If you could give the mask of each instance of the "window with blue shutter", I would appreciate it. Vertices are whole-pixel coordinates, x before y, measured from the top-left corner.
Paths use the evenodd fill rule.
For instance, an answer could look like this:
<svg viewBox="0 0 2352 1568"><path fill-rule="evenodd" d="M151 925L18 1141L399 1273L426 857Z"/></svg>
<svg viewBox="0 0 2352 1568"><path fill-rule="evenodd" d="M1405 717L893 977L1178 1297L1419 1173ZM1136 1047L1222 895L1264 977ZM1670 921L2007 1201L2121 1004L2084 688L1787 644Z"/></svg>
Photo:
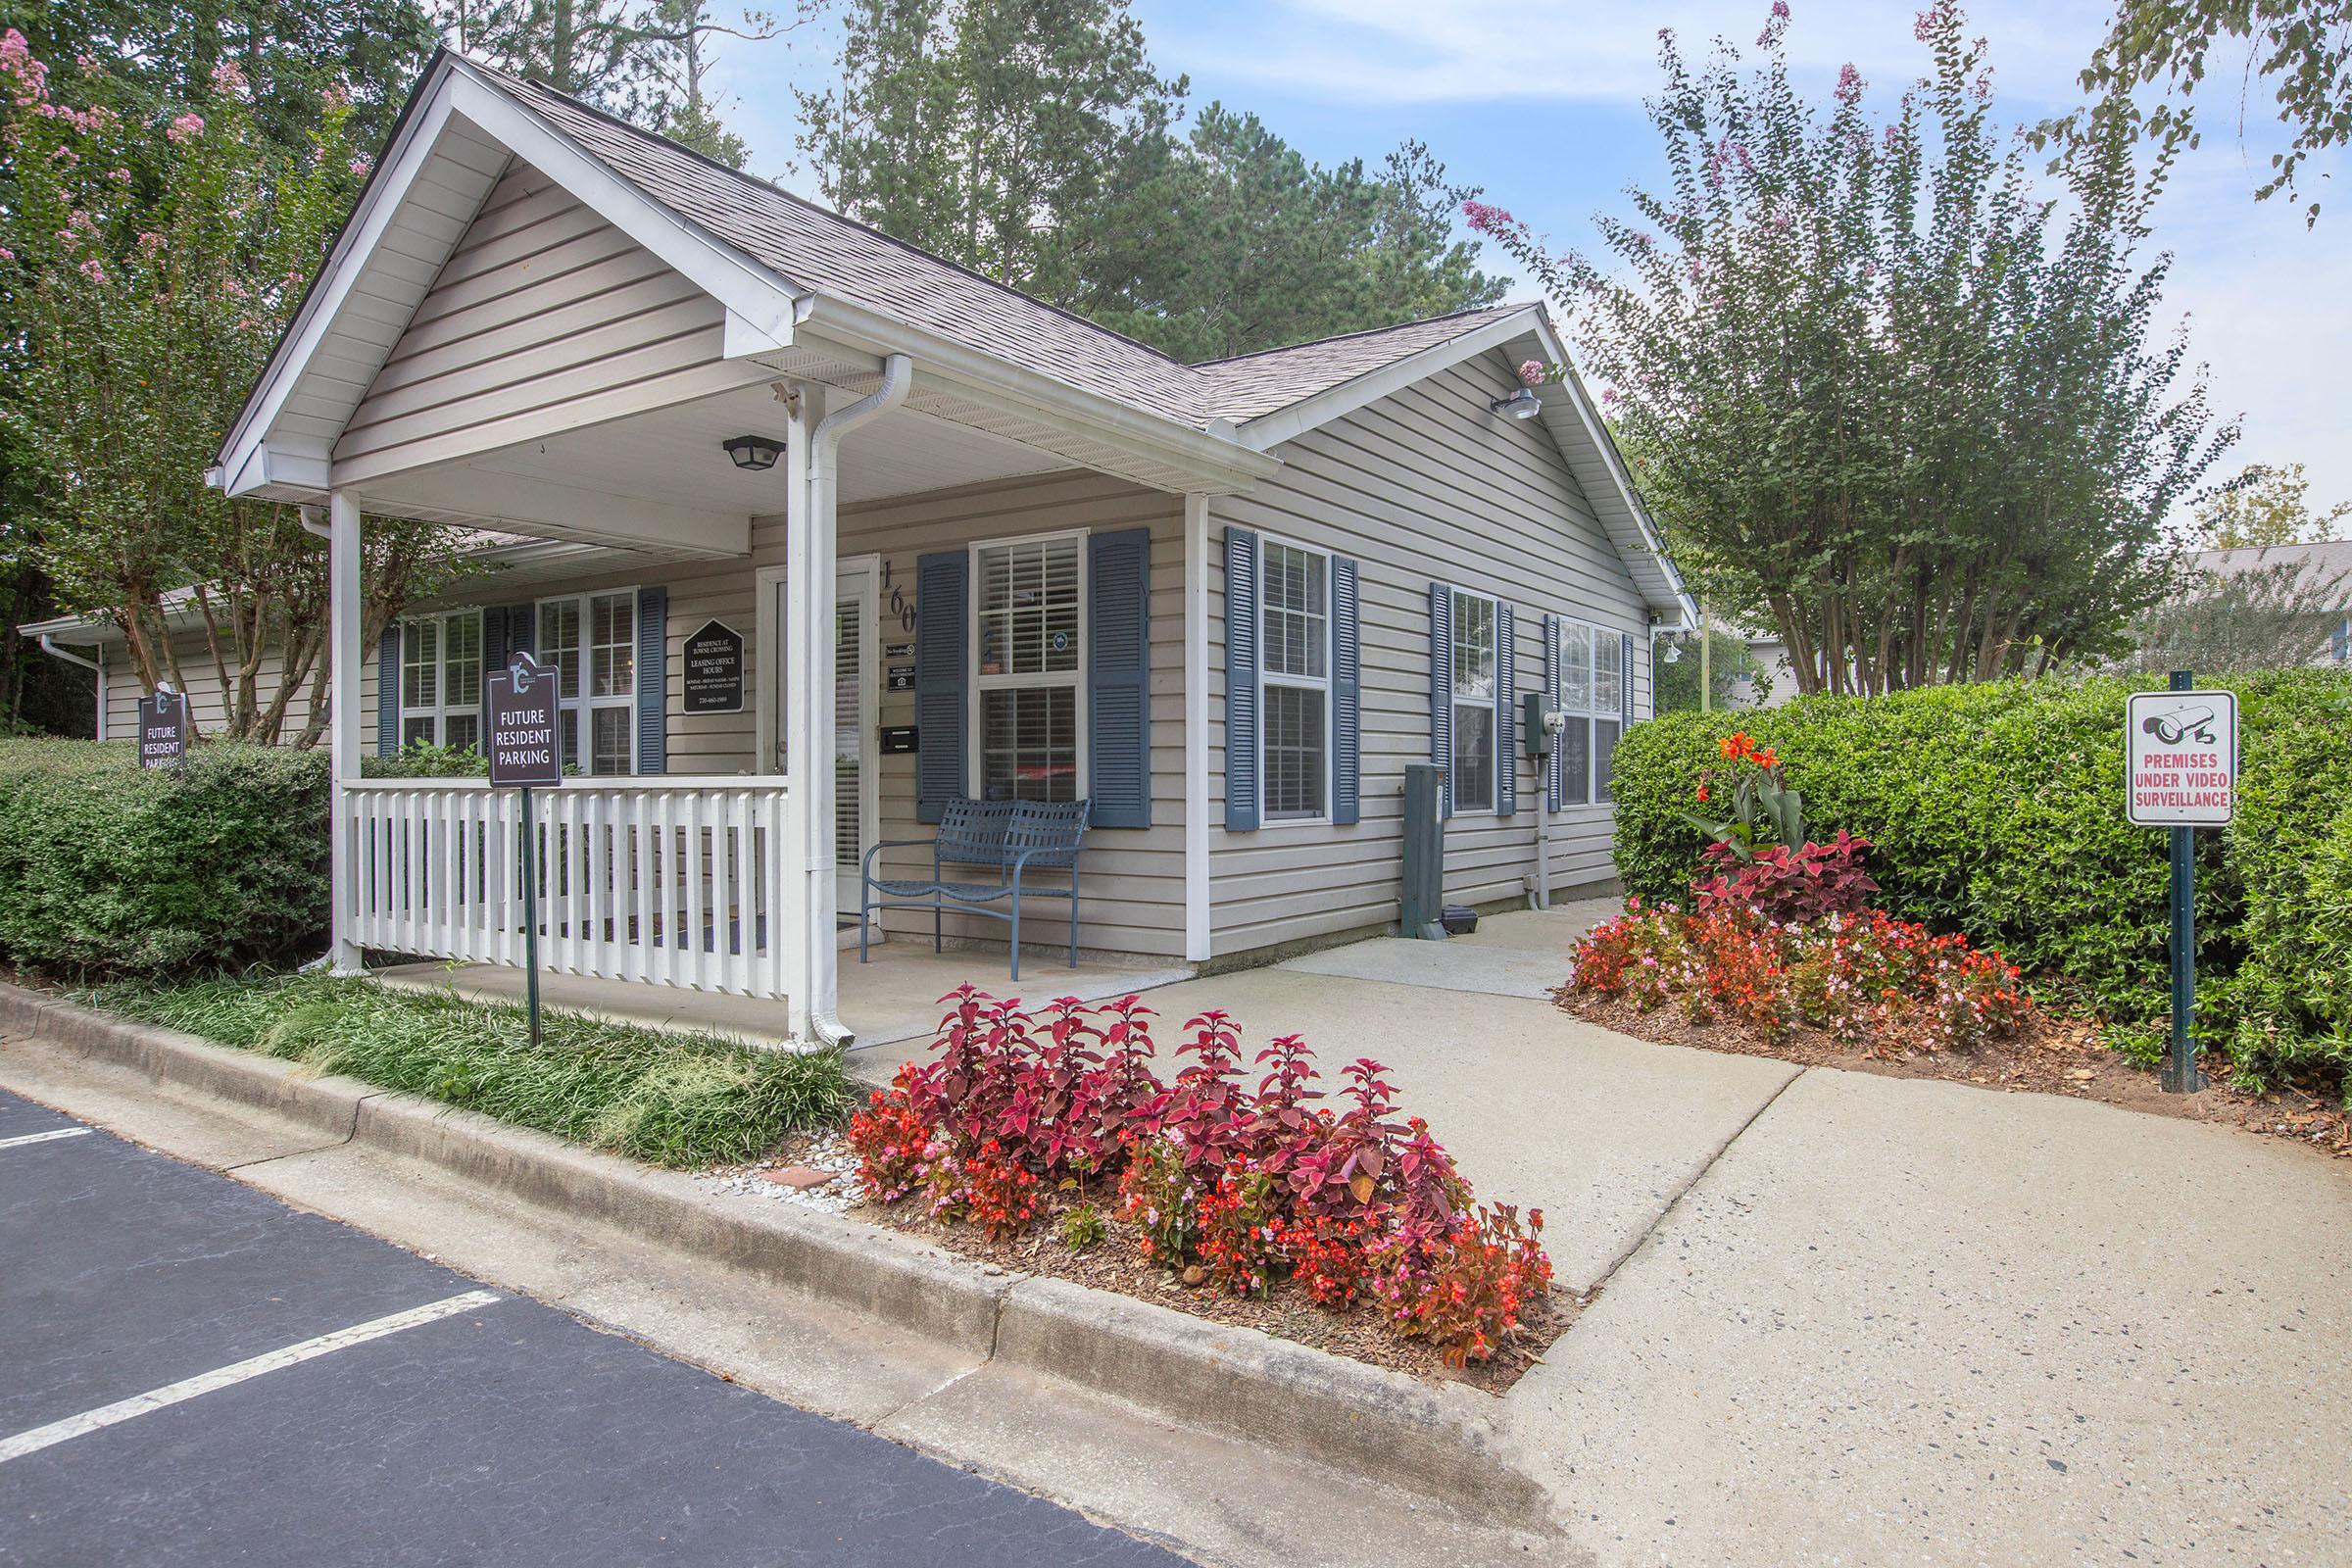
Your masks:
<svg viewBox="0 0 2352 1568"><path fill-rule="evenodd" d="M642 775L666 773L666 588L642 588L637 595L635 695L637 737L636 771Z"/></svg>
<svg viewBox="0 0 2352 1568"><path fill-rule="evenodd" d="M1432 733L1431 761L1440 769L1439 800L1441 819L1452 815L1451 760L1451 737L1453 682L1452 592L1448 584L1433 582L1430 588L1432 666Z"/></svg>
<svg viewBox="0 0 2352 1568"><path fill-rule="evenodd" d="M1229 525L1225 530L1225 814L1227 831L1251 831L1259 827L1259 703L1258 539L1255 533Z"/></svg>
<svg viewBox="0 0 2352 1568"><path fill-rule="evenodd" d="M1361 674L1358 564L1352 558L1331 558L1331 622L1334 759L1331 820L1337 825L1354 825L1360 821Z"/></svg>
<svg viewBox="0 0 2352 1568"><path fill-rule="evenodd" d="M917 563L916 688L915 697L917 730L916 817L922 823L940 823L948 802L964 795L968 676L967 611L968 553L958 550L921 556Z"/></svg>
<svg viewBox="0 0 2352 1568"><path fill-rule="evenodd" d="M1108 828L1148 828L1151 824L1149 726L1149 612L1150 531L1142 528L1089 536L1088 724L1090 825Z"/></svg>
<svg viewBox="0 0 2352 1568"><path fill-rule="evenodd" d="M1507 816L1516 812L1516 773L1518 762L1516 728L1515 649L1513 609L1509 604L1500 604L1497 609L1496 755L1497 812Z"/></svg>
<svg viewBox="0 0 2352 1568"><path fill-rule="evenodd" d="M376 695L377 738L377 756L386 758L396 756L400 749L400 710L401 631L397 624L386 629L379 640Z"/></svg>
<svg viewBox="0 0 2352 1568"><path fill-rule="evenodd" d="M504 669L510 657L508 631L510 611L503 607L488 607L481 612L481 671L480 731L483 752L488 752L490 691L489 678Z"/></svg>

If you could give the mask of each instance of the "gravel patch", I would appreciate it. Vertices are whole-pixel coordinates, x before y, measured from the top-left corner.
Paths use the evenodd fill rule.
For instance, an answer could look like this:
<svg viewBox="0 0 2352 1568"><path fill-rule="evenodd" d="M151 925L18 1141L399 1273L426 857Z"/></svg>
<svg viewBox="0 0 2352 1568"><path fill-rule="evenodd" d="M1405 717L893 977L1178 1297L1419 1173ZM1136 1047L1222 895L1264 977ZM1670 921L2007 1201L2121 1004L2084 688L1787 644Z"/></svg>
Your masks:
<svg viewBox="0 0 2352 1568"><path fill-rule="evenodd" d="M710 1172L696 1179L708 1189L753 1198L782 1201L842 1215L863 1203L856 1179L858 1159L842 1136L828 1133L795 1149L791 1158ZM820 1186L801 1189L771 1178L795 1167L836 1172L835 1180Z"/></svg>

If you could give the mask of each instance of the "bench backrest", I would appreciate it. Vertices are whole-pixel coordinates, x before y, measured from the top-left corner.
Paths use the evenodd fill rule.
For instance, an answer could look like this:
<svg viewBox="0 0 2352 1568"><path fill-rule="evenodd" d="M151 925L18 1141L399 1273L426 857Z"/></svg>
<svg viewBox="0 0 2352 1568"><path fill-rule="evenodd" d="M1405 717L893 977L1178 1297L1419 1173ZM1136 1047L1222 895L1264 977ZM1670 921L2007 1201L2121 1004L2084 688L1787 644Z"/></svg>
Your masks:
<svg viewBox="0 0 2352 1568"><path fill-rule="evenodd" d="M945 804L936 842L941 862L988 865L1008 871L1021 854L1031 852L1027 864L1032 867L1073 867L1092 803L986 802L956 797Z"/></svg>
<svg viewBox="0 0 2352 1568"><path fill-rule="evenodd" d="M1004 841L1005 864L1009 867L1017 856L1028 853L1027 866L1073 867L1092 804L1087 799L1064 803L1018 802Z"/></svg>
<svg viewBox="0 0 2352 1568"><path fill-rule="evenodd" d="M1005 863L1005 839L1018 802L987 802L956 797L945 804L937 836L937 852L941 861L1001 867Z"/></svg>

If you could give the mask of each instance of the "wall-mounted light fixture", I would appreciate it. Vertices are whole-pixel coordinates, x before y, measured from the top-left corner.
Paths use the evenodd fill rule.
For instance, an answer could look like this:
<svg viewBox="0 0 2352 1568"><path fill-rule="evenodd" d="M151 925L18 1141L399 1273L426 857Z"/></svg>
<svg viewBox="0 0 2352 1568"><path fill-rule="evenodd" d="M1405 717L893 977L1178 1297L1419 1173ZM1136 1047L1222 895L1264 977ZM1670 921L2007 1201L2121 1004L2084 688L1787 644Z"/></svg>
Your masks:
<svg viewBox="0 0 2352 1568"><path fill-rule="evenodd" d="M1534 388L1522 386L1507 397L1493 400L1490 405L1492 412L1519 419L1534 417L1542 412L1543 404Z"/></svg>
<svg viewBox="0 0 2352 1568"><path fill-rule="evenodd" d="M773 468L783 449L783 443L772 438L756 435L741 435L722 442L723 449L738 468L754 471Z"/></svg>

